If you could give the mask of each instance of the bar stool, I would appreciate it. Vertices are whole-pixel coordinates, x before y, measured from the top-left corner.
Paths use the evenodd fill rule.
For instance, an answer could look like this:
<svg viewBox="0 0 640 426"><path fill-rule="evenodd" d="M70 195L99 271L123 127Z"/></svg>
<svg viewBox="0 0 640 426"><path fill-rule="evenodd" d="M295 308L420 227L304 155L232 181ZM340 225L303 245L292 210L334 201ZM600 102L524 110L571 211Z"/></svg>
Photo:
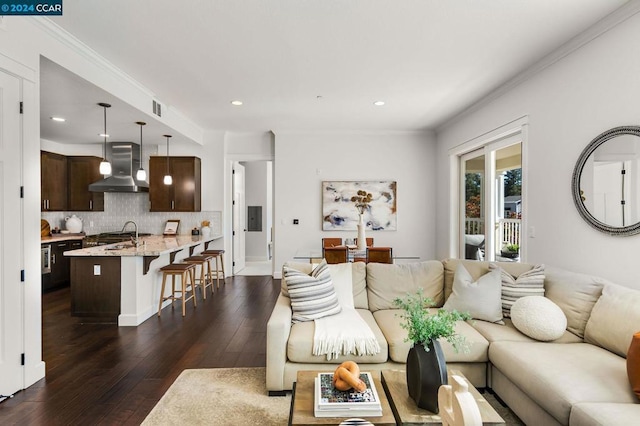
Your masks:
<svg viewBox="0 0 640 426"><path fill-rule="evenodd" d="M159 269L163 272L161 295L159 305L158 316L161 316L162 303L166 300L171 300L173 305L173 301L180 299L182 302L182 316L186 316L186 302L191 299L193 299L194 307L198 306L196 305L194 278L196 266L195 264L180 263L173 263L165 266ZM165 296L165 289L166 279L171 275L172 283L172 292L170 296ZM176 277L179 277L181 281L181 289L177 291L175 281ZM188 298L186 294L190 290L191 294ZM180 293L179 298L175 293Z"/></svg>
<svg viewBox="0 0 640 426"><path fill-rule="evenodd" d="M215 261L215 270L213 271L215 274L215 278L217 282L217 286L219 289L220 279L220 274L222 274L223 285L225 284L224 259L223 257L225 250L221 249L217 250L218 249L212 249L208 250L204 250L200 255L209 255L214 257ZM213 274L212 276L211 276L213 281Z"/></svg>
<svg viewBox="0 0 640 426"><path fill-rule="evenodd" d="M194 284L200 284L202 287L203 297L206 301L206 288L211 286L211 290L212 296L214 289L213 287L212 270L211 262L215 256L199 254L188 257L182 260L183 262L195 265L196 267L200 265L200 272L199 279L197 273L195 274Z"/></svg>

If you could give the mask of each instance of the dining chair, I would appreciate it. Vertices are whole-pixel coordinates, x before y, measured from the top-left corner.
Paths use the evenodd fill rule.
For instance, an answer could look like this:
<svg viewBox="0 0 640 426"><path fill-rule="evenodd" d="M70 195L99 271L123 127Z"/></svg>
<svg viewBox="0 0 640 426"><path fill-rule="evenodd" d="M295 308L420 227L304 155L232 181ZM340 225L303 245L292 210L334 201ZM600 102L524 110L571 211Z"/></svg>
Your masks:
<svg viewBox="0 0 640 426"><path fill-rule="evenodd" d="M389 264L393 263L392 247L367 247L367 263L385 263Z"/></svg>
<svg viewBox="0 0 640 426"><path fill-rule="evenodd" d="M366 237L366 246L368 247L372 247L374 243L374 238L372 237ZM357 238L355 238L355 243L357 246Z"/></svg>
<svg viewBox="0 0 640 426"><path fill-rule="evenodd" d="M323 238L322 241L322 248L331 247L343 246L342 238Z"/></svg>
<svg viewBox="0 0 640 426"><path fill-rule="evenodd" d="M348 259L348 247L324 247L323 250L323 256L328 264L332 264L347 263Z"/></svg>

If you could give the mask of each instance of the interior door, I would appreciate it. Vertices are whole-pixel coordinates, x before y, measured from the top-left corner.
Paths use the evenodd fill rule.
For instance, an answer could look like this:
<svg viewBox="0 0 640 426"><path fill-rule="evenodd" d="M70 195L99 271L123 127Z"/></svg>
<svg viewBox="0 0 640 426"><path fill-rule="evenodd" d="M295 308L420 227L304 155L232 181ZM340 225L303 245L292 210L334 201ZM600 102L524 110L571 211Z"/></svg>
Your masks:
<svg viewBox="0 0 640 426"><path fill-rule="evenodd" d="M233 171L233 263L233 274L245 268L245 242L247 229L246 224L245 191L245 167L238 162L234 162Z"/></svg>
<svg viewBox="0 0 640 426"><path fill-rule="evenodd" d="M10 395L23 388L24 368L21 364L21 353L23 353L23 291L20 279L20 272L23 263L21 257L24 249L21 245L22 223L20 191L22 171L20 120L19 108L20 96L20 80L0 71L0 241L4 242L0 246L0 395ZM9 246L6 242L16 242Z"/></svg>

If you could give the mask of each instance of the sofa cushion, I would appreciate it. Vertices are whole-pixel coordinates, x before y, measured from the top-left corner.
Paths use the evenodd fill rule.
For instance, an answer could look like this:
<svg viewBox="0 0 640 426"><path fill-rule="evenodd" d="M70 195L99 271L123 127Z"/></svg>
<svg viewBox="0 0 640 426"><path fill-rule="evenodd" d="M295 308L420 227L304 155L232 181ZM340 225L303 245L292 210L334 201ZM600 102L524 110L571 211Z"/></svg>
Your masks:
<svg viewBox="0 0 640 426"><path fill-rule="evenodd" d="M456 269L458 264L463 264L467 270L475 280L489 272L489 266L490 262L469 260L453 259L447 259L442 262L444 267L444 296L446 301L451 293ZM492 262L516 278L522 273L531 270L533 265L519 262Z"/></svg>
<svg viewBox="0 0 640 426"><path fill-rule="evenodd" d="M351 262L352 278L352 282L354 301L355 309L369 309L366 278L367 271L365 262Z"/></svg>
<svg viewBox="0 0 640 426"><path fill-rule="evenodd" d="M331 315L335 315L341 311L341 306L338 300L328 267L324 260L312 271L311 275L286 266L283 269L287 282L287 286L293 312L292 319L293 323L309 321Z"/></svg>
<svg viewBox="0 0 640 426"><path fill-rule="evenodd" d="M511 309L511 318L515 327L524 334L534 339L542 341L550 341L558 339L563 335L567 325L567 320L562 310L555 304L547 298L543 296L527 296L517 300L513 305Z"/></svg>
<svg viewBox="0 0 640 426"><path fill-rule="evenodd" d="M501 297L503 317L507 318L511 316L510 314L511 308L516 301L523 297L530 296L544 296L544 265L536 265L531 270L523 272L517 277L513 276L498 265L494 263L489 263L489 270L500 269L502 285L501 292Z"/></svg>
<svg viewBox="0 0 640 426"><path fill-rule="evenodd" d="M414 294L417 290L422 287L424 296L429 297L434 300L436 306L442 306L443 300L443 264L438 261L425 261L402 264L390 264L370 263L366 264L366 275L369 309L373 312L383 309L396 309L396 305L392 302L397 298L403 298L409 293Z"/></svg>
<svg viewBox="0 0 640 426"><path fill-rule="evenodd" d="M360 356L352 354L347 356L342 355L335 359L328 361L326 356L313 356L314 322L304 322L293 324L291 330L287 344L287 357L291 362L308 363L335 364L348 360L352 360L358 363L382 363L387 361L388 357L388 346L383 334L370 311L362 309L357 309L357 311L369 326L373 332L379 344L381 350L377 354L365 356Z"/></svg>
<svg viewBox="0 0 640 426"><path fill-rule="evenodd" d="M569 425L572 426L577 426L630 425L638 424L640 417L640 404L604 403L595 403L588 402L584 403L579 403L572 406Z"/></svg>
<svg viewBox="0 0 640 426"><path fill-rule="evenodd" d="M635 397L628 384L624 359L608 351L593 345L585 343L568 344L537 342L503 342L493 342L489 349L489 361L530 398L562 424L568 424L572 405L581 402L612 402L631 403L635 402Z"/></svg>
<svg viewBox="0 0 640 426"><path fill-rule="evenodd" d="M397 362L406 363L407 356L412 343L405 341L407 338L407 331L401 326L402 320L401 316L405 311L398 309L382 310L377 311L373 314L388 343L390 360ZM455 329L457 333L465 336L469 349L468 353L461 352L456 352L451 344L444 339L439 339L447 362L485 362L488 360L487 356L488 344L487 340L471 326L465 322L459 321L456 325ZM433 308L429 311L435 314L438 310Z"/></svg>
<svg viewBox="0 0 640 426"><path fill-rule="evenodd" d="M451 311L465 312L470 314L473 319L502 323L501 286L501 275L500 270L494 270L474 280L462 263L457 265L451 296L449 297L442 308Z"/></svg>
<svg viewBox="0 0 640 426"><path fill-rule="evenodd" d="M482 321L469 321L467 322L491 343L499 341L509 341L534 342L535 340L525 335L515 328L511 319L506 318L503 325ZM565 330L561 337L553 341L555 343L580 343L584 341L574 334Z"/></svg>
<svg viewBox="0 0 640 426"><path fill-rule="evenodd" d="M640 330L640 291L613 284L609 284L604 287L601 296L595 304L593 308L585 329L585 341L605 348L625 358L634 333Z"/></svg>
<svg viewBox="0 0 640 426"><path fill-rule="evenodd" d="M599 277L567 271L557 268L547 266L545 273L545 296L558 305L563 311L567 319L567 329L580 337L584 337L585 328L593 307L600 296L603 286L609 282Z"/></svg>

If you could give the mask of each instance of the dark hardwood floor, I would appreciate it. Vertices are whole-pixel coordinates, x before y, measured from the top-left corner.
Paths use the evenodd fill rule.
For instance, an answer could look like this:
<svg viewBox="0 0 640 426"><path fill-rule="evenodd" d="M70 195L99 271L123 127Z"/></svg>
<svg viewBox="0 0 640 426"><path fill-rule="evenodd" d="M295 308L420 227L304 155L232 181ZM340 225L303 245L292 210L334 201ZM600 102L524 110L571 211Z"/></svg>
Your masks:
<svg viewBox="0 0 640 426"><path fill-rule="evenodd" d="M236 276L228 278L225 286L203 301L199 292L197 309L188 304L186 317L182 317L178 301L174 303L175 309L164 308L161 317L153 316L138 327L119 327L114 324L92 324L70 316L70 292L66 288L43 295L43 358L46 363L46 377L27 389L0 404L0 425L91 425L140 424L180 373L185 369L225 367L257 367L266 365L266 325L280 288L280 281L267 277Z"/></svg>

